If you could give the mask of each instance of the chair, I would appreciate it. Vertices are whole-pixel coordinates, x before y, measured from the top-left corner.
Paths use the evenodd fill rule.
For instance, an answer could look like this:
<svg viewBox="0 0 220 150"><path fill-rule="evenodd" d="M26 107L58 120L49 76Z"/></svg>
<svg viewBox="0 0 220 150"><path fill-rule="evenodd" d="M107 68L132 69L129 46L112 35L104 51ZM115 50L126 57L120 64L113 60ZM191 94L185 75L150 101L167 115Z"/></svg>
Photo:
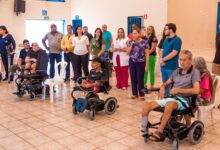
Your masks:
<svg viewBox="0 0 220 150"><path fill-rule="evenodd" d="M211 105L203 106L199 106L198 109L198 119L203 122L204 126L205 125L207 112L209 111L211 116L212 125L214 125L214 120L213 111L215 107L216 106L218 106L216 105L220 103L220 102L217 101L217 91L219 91L220 87L220 76L214 75L212 75L212 98L210 104Z"/></svg>
<svg viewBox="0 0 220 150"><path fill-rule="evenodd" d="M55 74L54 78L50 79L46 79L44 83L44 98L45 100L46 90L46 86L47 84L50 88L50 102L53 102L53 96L54 90L53 90L55 85L63 85L64 83L65 71L66 65L67 67L67 62L63 61L60 62L55 65ZM58 69L60 66L60 74L59 76Z"/></svg>

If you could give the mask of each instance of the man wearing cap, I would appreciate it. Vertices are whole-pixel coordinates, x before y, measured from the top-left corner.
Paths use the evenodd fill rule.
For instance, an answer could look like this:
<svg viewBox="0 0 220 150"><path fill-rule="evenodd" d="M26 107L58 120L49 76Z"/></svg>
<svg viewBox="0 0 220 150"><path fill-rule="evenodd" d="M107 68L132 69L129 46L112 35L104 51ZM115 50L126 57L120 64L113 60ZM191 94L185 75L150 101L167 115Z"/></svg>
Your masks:
<svg viewBox="0 0 220 150"><path fill-rule="evenodd" d="M55 24L51 24L50 28L51 30L51 32L47 33L43 39L42 38L42 42L45 48L49 51L50 65L50 78L53 78L54 76L55 68L54 70L55 59L57 63L61 61L61 51L62 51L61 47L62 33L58 32L57 29L56 25ZM46 43L46 42L48 39L48 47ZM60 69L59 67L59 71L60 73Z"/></svg>
<svg viewBox="0 0 220 150"><path fill-rule="evenodd" d="M81 86L82 87L86 90L94 90L92 91L96 93L100 92L101 88L103 85L107 85L107 86L109 85L105 83L108 83L108 76L107 71L102 68L101 65L102 67L102 62L100 58L99 57L95 57L92 61L92 69L91 69L87 80L82 81ZM74 87L74 91L77 91L81 89L78 87Z"/></svg>

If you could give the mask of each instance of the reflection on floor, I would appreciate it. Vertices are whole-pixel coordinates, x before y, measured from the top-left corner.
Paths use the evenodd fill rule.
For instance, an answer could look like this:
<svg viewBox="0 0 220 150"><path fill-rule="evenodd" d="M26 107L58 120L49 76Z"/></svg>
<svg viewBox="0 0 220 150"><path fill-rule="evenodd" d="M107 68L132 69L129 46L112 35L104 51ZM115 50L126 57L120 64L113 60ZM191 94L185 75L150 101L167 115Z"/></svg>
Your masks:
<svg viewBox="0 0 220 150"><path fill-rule="evenodd" d="M124 91L113 88L109 95L116 97L118 99L120 107L115 114L109 116L101 112L96 117L94 121L90 121L86 112L78 115L73 115L71 109L72 100L70 94L72 87L72 83L67 83L55 93L55 99L53 103L49 103L49 98L44 101L39 98L33 101L29 101L29 97L27 95L22 98L19 98L11 94L16 89L13 83L10 84L3 82L0 85L0 150L4 149L27 150L37 149L48 150L65 149L82 150L122 150L126 149L135 150L158 150L171 149L171 144L167 141L160 143L145 143L141 137L139 132L140 114L144 102L139 100L131 100L130 97L131 90L130 88ZM220 146L220 110L214 110L215 124L211 127L211 119L208 115L206 131L202 141L199 145L191 146L187 140L183 140L181 143L180 150L188 149L189 150L195 149L206 150L218 150ZM160 113L153 112L150 117L150 120L157 121L160 117ZM153 93L146 96L146 101L150 101L156 99L156 93ZM106 98L108 95L102 95L100 96Z"/></svg>

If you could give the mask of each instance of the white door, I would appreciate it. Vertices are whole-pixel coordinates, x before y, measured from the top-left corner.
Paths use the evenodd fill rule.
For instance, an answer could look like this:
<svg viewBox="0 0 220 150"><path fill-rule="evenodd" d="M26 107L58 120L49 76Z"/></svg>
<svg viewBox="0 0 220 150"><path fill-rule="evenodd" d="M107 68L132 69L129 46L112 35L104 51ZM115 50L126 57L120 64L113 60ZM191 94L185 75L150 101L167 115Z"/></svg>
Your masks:
<svg viewBox="0 0 220 150"><path fill-rule="evenodd" d="M26 27L26 39L27 39L31 42L29 43L36 42L37 42L42 49L46 49L43 46L42 42L42 38L49 32L50 32L50 26L52 23L56 24L57 28L57 31L64 33L65 29L64 31L65 25L65 21L63 20L27 20L25 21Z"/></svg>

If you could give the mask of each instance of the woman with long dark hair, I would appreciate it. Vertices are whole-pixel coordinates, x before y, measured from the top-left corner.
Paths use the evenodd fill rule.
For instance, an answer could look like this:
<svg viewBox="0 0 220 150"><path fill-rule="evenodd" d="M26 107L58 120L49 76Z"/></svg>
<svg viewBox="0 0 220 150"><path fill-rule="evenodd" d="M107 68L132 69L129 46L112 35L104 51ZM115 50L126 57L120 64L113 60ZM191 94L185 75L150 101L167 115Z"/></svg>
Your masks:
<svg viewBox="0 0 220 150"><path fill-rule="evenodd" d="M149 57L149 61L148 65L150 77L150 88L152 89L154 87L155 81L155 73L156 57L156 49L158 41L156 35L155 30L153 26L148 26L145 32L146 32L146 34L144 38L142 38L148 41L150 51L149 52L150 56ZM147 86L148 76L148 72L145 72L144 81L145 86Z"/></svg>
<svg viewBox="0 0 220 150"><path fill-rule="evenodd" d="M9 66L8 57L9 55L11 60L10 62L10 65L13 65L13 61L16 45L15 41L12 35L10 34L9 33L6 27L4 26L0 26L0 52L2 60L5 70L5 78L2 80L4 81L8 80L8 70Z"/></svg>
<svg viewBox="0 0 220 150"><path fill-rule="evenodd" d="M101 57L105 50L105 41L102 36L102 32L101 28L96 28L94 36L94 38L92 38L91 43L91 53L94 58L94 56Z"/></svg>
<svg viewBox="0 0 220 150"><path fill-rule="evenodd" d="M84 76L88 76L89 74L88 66L89 56L89 40L87 36L83 34L82 28L79 25L76 29L75 33L75 37L72 42L74 47L73 55L74 67L74 81L75 81L80 77L82 76L82 69L83 67Z"/></svg>

